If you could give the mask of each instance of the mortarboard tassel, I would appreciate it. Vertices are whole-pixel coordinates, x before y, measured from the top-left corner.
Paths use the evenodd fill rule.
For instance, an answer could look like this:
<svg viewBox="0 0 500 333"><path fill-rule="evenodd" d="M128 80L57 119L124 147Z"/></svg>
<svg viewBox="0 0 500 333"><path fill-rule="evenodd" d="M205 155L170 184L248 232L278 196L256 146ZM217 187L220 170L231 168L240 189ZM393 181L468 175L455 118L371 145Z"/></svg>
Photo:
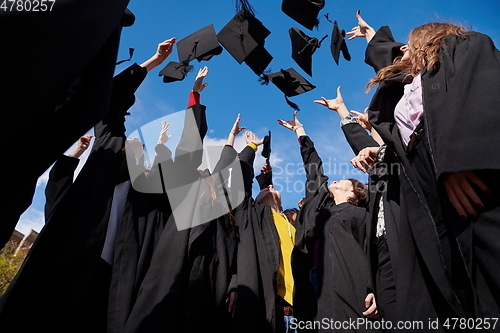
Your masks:
<svg viewBox="0 0 500 333"><path fill-rule="evenodd" d="M297 111L300 111L300 109L298 105L291 101L290 101L286 95L284 95L286 101L288 105L292 108Z"/></svg>
<svg viewBox="0 0 500 333"><path fill-rule="evenodd" d="M114 65L118 65L127 61L130 61L132 58L134 52L134 48L129 48L129 58L124 60L119 61Z"/></svg>
<svg viewBox="0 0 500 333"><path fill-rule="evenodd" d="M269 71L268 70L266 74L266 72L259 76L258 82L259 81L261 85L268 85L270 81L269 77L267 75Z"/></svg>
<svg viewBox="0 0 500 333"><path fill-rule="evenodd" d="M255 11L252 6L249 2L248 0L236 0L235 3L236 12L240 12L243 8L244 12L244 15L251 14L249 15L255 16Z"/></svg>

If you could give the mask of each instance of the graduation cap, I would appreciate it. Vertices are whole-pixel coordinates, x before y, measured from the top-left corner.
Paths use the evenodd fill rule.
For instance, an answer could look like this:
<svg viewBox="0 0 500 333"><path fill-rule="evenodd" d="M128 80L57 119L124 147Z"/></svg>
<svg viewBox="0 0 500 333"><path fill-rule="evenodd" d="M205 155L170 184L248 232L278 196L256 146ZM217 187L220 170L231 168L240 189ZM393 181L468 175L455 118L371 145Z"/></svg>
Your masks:
<svg viewBox="0 0 500 333"><path fill-rule="evenodd" d="M266 162L270 162L269 161L271 150L271 130L270 132L269 130L268 135L264 136L263 143L263 149L261 153L261 154L266 160Z"/></svg>
<svg viewBox="0 0 500 333"><path fill-rule="evenodd" d="M188 72L192 70L193 66L171 61L159 72L159 76L163 76L163 82L168 83L178 81L182 81L185 77Z"/></svg>
<svg viewBox="0 0 500 333"><path fill-rule="evenodd" d="M315 89L316 87L308 81L292 68L284 70L282 68L279 72L263 75L266 79L261 83L266 84L270 81L279 89L285 94L285 99L292 108L296 110L300 110L298 106L294 103L289 100L288 97L292 97L309 91Z"/></svg>
<svg viewBox="0 0 500 333"><path fill-rule="evenodd" d="M312 56L316 50L316 49L320 47L322 42L328 35L325 36L320 40L314 37L310 37L308 36L298 28L290 28L289 31L292 47L292 54L291 56L298 65L303 70L310 76L312 76Z"/></svg>
<svg viewBox="0 0 500 333"><path fill-rule="evenodd" d="M259 46L251 52L244 60L245 64L257 75L262 75L265 71L267 67L273 59L272 55L262 46Z"/></svg>
<svg viewBox="0 0 500 333"><path fill-rule="evenodd" d="M294 20L310 30L319 25L318 15L320 11L325 5L325 0L283 0L281 8L284 13Z"/></svg>
<svg viewBox="0 0 500 333"><path fill-rule="evenodd" d="M223 50L218 41L213 24L210 24L178 41L177 44L179 62L187 64L194 59L196 59L200 62L203 60L208 61L215 55L219 55Z"/></svg>
<svg viewBox="0 0 500 333"><path fill-rule="evenodd" d="M217 35L218 40L224 47L235 59L240 64L259 46L263 47L265 39L271 33L252 13L245 9L242 9L225 25Z"/></svg>
<svg viewBox="0 0 500 333"><path fill-rule="evenodd" d="M126 7L124 14L122 15L121 22L123 27L128 27L133 25L135 21L135 15L127 8Z"/></svg>
<svg viewBox="0 0 500 333"><path fill-rule="evenodd" d="M332 55L337 65L339 64L340 52L342 51L343 56L345 60L350 61L351 57L348 50L347 44L344 38L345 36L345 30L339 28L336 20L333 22L328 18L328 14L324 15L328 21L333 23L333 32L332 30L331 44L330 46Z"/></svg>

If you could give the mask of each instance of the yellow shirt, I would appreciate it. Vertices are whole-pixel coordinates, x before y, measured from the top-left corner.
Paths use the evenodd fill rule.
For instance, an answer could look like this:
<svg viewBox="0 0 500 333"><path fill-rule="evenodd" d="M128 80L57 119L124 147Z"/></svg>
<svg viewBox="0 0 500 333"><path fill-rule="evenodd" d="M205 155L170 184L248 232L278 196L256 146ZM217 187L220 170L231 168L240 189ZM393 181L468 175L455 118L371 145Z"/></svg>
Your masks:
<svg viewBox="0 0 500 333"><path fill-rule="evenodd" d="M284 214L274 211L276 210L271 209L274 222L278 233L281 252L279 271L279 278L277 295L281 297L292 306L293 304L294 280L293 278L291 264L291 256L295 241L295 227L289 222Z"/></svg>

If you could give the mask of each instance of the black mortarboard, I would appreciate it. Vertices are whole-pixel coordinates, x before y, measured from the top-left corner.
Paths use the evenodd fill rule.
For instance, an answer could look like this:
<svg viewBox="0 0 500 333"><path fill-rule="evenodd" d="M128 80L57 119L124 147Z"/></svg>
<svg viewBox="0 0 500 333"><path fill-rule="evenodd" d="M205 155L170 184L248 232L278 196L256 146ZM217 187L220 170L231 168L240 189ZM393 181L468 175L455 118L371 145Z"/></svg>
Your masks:
<svg viewBox="0 0 500 333"><path fill-rule="evenodd" d="M126 7L124 14L122 15L121 22L123 27L128 27L133 25L135 21L135 15L127 8Z"/></svg>
<svg viewBox="0 0 500 333"><path fill-rule="evenodd" d="M261 154L266 160L267 161L269 160L271 151L271 131L270 131L269 130L268 135L265 136L263 140L263 148Z"/></svg>
<svg viewBox="0 0 500 333"><path fill-rule="evenodd" d="M284 13L294 20L310 30L319 24L318 18L317 18L320 11L325 5L325 0L283 0L281 8Z"/></svg>
<svg viewBox="0 0 500 333"><path fill-rule="evenodd" d="M310 37L308 36L298 28L290 28L289 31L292 47L292 54L291 56L298 65L303 70L310 76L312 76L312 56L316 50L316 49L320 47L322 42L328 35L324 36L321 41L314 37Z"/></svg>
<svg viewBox="0 0 500 333"><path fill-rule="evenodd" d="M259 46L264 46L264 40L271 32L253 15L248 10L242 9L222 28L217 35L218 40L231 55L235 58L237 62L241 64L250 54L254 50Z"/></svg>
<svg viewBox="0 0 500 333"><path fill-rule="evenodd" d="M182 81L186 75L193 67L192 65L184 65L186 64L171 61L159 72L159 76L163 76L163 82L168 83L178 81Z"/></svg>
<svg viewBox="0 0 500 333"><path fill-rule="evenodd" d="M307 92L316 88L316 87L308 81L292 68L285 70L281 69L279 72L264 75L266 79L264 83L271 81L277 87L285 94L285 98L288 104L294 109L299 110L298 106L294 103L290 101L287 97L291 97Z"/></svg>
<svg viewBox="0 0 500 333"><path fill-rule="evenodd" d="M273 59L272 55L262 46L258 46L248 55L244 61L247 66L257 75L260 75L264 73L267 67Z"/></svg>
<svg viewBox="0 0 500 333"><path fill-rule="evenodd" d="M340 53L342 50L343 57L348 61L352 60L348 50L347 44L344 38L345 36L345 30L339 28L336 19L333 23L333 28L331 40L331 44L330 46L332 55L338 66L339 63ZM324 16L331 22L328 18L328 14Z"/></svg>
<svg viewBox="0 0 500 333"><path fill-rule="evenodd" d="M219 55L223 50L218 41L213 24L211 24L187 36L176 43L178 52L179 62L188 63L194 59L196 59L200 62L203 60L208 61L215 55Z"/></svg>

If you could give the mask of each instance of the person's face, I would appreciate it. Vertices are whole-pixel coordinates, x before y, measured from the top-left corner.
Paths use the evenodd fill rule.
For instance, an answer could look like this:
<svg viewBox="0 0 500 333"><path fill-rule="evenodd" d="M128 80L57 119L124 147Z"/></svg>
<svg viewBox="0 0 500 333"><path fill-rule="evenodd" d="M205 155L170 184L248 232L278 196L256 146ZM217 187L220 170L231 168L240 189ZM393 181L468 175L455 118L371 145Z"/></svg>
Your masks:
<svg viewBox="0 0 500 333"><path fill-rule="evenodd" d="M273 186L274 185L269 185L269 186L261 190L254 200L257 202L267 204L275 204L279 206L281 205L280 194L280 192L276 190Z"/></svg>
<svg viewBox="0 0 500 333"><path fill-rule="evenodd" d="M354 189L351 181L349 180L341 180L339 181L333 181L328 188L330 192L334 195L335 198L339 198L342 199L353 196L354 194Z"/></svg>
<svg viewBox="0 0 500 333"><path fill-rule="evenodd" d="M403 54L402 58L401 59L402 62L406 62L409 61L410 57L409 47L408 44L406 44L402 46L401 45L400 49Z"/></svg>

